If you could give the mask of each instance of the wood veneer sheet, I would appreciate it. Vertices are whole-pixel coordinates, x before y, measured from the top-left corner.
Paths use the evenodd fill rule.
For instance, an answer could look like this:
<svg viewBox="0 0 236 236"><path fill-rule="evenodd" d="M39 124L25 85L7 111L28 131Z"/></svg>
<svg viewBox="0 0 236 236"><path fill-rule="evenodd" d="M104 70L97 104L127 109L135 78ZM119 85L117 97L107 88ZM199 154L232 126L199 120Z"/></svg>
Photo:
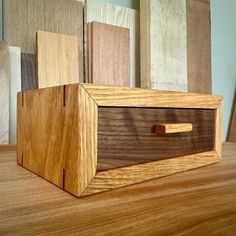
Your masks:
<svg viewBox="0 0 236 236"><path fill-rule="evenodd" d="M141 54L142 58L141 69L141 81L142 87L159 89L164 90L187 91L187 71L186 26L186 0L142 0L140 8L141 12Z"/></svg>
<svg viewBox="0 0 236 236"><path fill-rule="evenodd" d="M5 41L0 41L0 144L8 144L9 142L9 88L10 84L9 80L10 76L9 49L8 43Z"/></svg>
<svg viewBox="0 0 236 236"><path fill-rule="evenodd" d="M130 83L130 64L129 29L121 27L105 24L97 22L92 22L91 27L91 31L92 36L91 43L91 65L88 67L91 68L91 77L90 81L96 84L120 86L124 86L129 87Z"/></svg>
<svg viewBox="0 0 236 236"><path fill-rule="evenodd" d="M10 55L10 144L16 144L16 125L17 121L16 121L17 101L17 94L21 89L21 52L20 48L16 47L11 47L10 45L9 49Z"/></svg>
<svg viewBox="0 0 236 236"><path fill-rule="evenodd" d="M85 24L94 21L128 28L130 31L130 87L140 87L140 51L139 20L140 22L139 15L139 11L107 3L105 3L100 0L86 0L84 8L84 20ZM87 41L86 24L85 27L85 49L87 49ZM86 68L87 68L87 60L85 60L86 64L85 63ZM88 69L85 70L88 74ZM87 56L87 53L84 54Z"/></svg>
<svg viewBox="0 0 236 236"><path fill-rule="evenodd" d="M27 90L37 89L36 72L36 65L35 54L23 53L21 53L21 89L22 91Z"/></svg>
<svg viewBox="0 0 236 236"><path fill-rule="evenodd" d="M212 92L211 69L211 30L210 7L210 0L186 0L187 8L187 44L188 80L188 92L195 92L211 94Z"/></svg>
<svg viewBox="0 0 236 236"><path fill-rule="evenodd" d="M3 2L4 38L8 41L10 45L20 47L22 52L25 53L35 54L36 48L35 41L36 43L36 31L40 30L76 36L78 37L79 57L79 61L83 61L83 5L81 2L73 0L4 0ZM83 81L83 63L79 63L79 70L81 82Z"/></svg>
<svg viewBox="0 0 236 236"><path fill-rule="evenodd" d="M77 37L73 36L59 34L47 32L39 31L37 33L37 72L38 88L42 88L55 86L74 83L79 83L79 73L78 41Z"/></svg>

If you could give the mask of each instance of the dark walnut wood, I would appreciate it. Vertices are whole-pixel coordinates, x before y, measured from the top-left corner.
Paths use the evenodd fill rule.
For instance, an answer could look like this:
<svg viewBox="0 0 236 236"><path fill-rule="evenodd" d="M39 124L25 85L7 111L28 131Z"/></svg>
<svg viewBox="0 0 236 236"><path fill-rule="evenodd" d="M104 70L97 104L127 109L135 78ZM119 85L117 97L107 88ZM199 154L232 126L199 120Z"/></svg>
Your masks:
<svg viewBox="0 0 236 236"><path fill-rule="evenodd" d="M121 167L153 161L170 158L213 150L214 149L215 127L215 110L209 109L183 109L161 108L140 108L106 107L99 107L98 112L98 151L97 170L100 171L114 168ZM156 134L154 130L155 125L162 122L167 123L192 123L193 127L192 132L188 132L167 134Z"/></svg>
<svg viewBox="0 0 236 236"><path fill-rule="evenodd" d="M37 87L36 74L35 67L36 69L35 60L35 55L33 54L25 53L21 53L21 87L22 91L27 90L36 89Z"/></svg>

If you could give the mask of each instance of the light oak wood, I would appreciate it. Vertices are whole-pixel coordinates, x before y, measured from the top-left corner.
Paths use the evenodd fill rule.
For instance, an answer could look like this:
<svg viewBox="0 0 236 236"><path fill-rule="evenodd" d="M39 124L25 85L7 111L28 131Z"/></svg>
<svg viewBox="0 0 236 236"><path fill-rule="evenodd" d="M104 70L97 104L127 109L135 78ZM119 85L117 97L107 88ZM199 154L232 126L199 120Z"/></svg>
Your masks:
<svg viewBox="0 0 236 236"><path fill-rule="evenodd" d="M164 90L170 90L186 92L188 88L187 81L187 64L186 19L186 0L141 0L140 3L141 26L141 82L142 88L152 88Z"/></svg>
<svg viewBox="0 0 236 236"><path fill-rule="evenodd" d="M77 37L73 36L59 34L47 32L39 31L37 33L37 74L38 88L42 88L68 84L77 83L79 82L79 63L80 63L78 55L78 42Z"/></svg>
<svg viewBox="0 0 236 236"><path fill-rule="evenodd" d="M210 164L219 161L221 156L221 104L222 98L217 96L171 92L165 92L154 90L135 89L127 88L94 85L90 84L74 84L22 92L18 94L18 136L17 159L19 164L39 175L63 189L77 196L87 195L133 184L151 179ZM98 110L99 106L107 106L107 101L112 101L109 106L140 107L201 108L214 109L216 116L216 131L212 135L215 145L214 150L207 152L195 153L192 155L183 155L170 159L124 167L106 171L97 172L97 166L100 159L97 159L98 143Z"/></svg>
<svg viewBox="0 0 236 236"><path fill-rule="evenodd" d="M41 234L68 235L72 234L87 235L186 235L236 235L236 217L234 213L236 209L236 144L227 143L223 145L222 161L216 164L139 184L92 196L78 199L22 168L15 163L15 151L5 151L0 147L0 232L3 235L32 235Z"/></svg>
<svg viewBox="0 0 236 236"><path fill-rule="evenodd" d="M9 142L12 144L16 144L16 127L17 119L16 121L17 105L17 92L21 91L21 52L20 48L10 46L9 48L10 62L10 122L9 126L10 130L9 137Z"/></svg>
<svg viewBox="0 0 236 236"><path fill-rule="evenodd" d="M9 47L7 42L5 41L0 41L0 144L8 144L9 142L9 105L10 83L10 66L9 51Z"/></svg>
<svg viewBox="0 0 236 236"><path fill-rule="evenodd" d="M93 22L87 27L89 28L88 37L91 37L88 41L88 70L89 68L88 77L89 75L88 81L97 84L119 86L130 86L130 48L129 29L112 25L105 24L97 22Z"/></svg>
<svg viewBox="0 0 236 236"><path fill-rule="evenodd" d="M107 3L100 0L86 0L84 7L84 15L85 43L84 47L87 51L87 29L86 24L89 22L95 21L107 24L128 28L130 31L130 86L133 87L140 86L140 44L139 39L140 41L139 30L139 11L132 9ZM87 73L87 59L85 59L85 63L86 71ZM87 52L85 50L85 56L87 56Z"/></svg>
<svg viewBox="0 0 236 236"><path fill-rule="evenodd" d="M229 134L229 141L232 142L236 143L236 102L235 102L232 114L230 129Z"/></svg>
<svg viewBox="0 0 236 236"><path fill-rule="evenodd" d="M183 123L171 124L167 124L169 123L165 124L161 123L162 124L158 124L154 126L154 129L156 133L168 134L172 133L176 133L191 132L193 128L193 125L190 123Z"/></svg>
<svg viewBox="0 0 236 236"><path fill-rule="evenodd" d="M45 31L76 36L78 37L79 61L83 62L83 5L81 2L73 0L19 0L3 0L3 31L4 39L8 41L10 45L20 47L23 53L35 54L36 50L36 31L40 30ZM78 63L79 69L81 83L83 80L83 63Z"/></svg>
<svg viewBox="0 0 236 236"><path fill-rule="evenodd" d="M212 93L211 67L211 29L210 0L186 0L186 4L187 32L187 60L188 64L187 68L188 82L188 92L194 92L210 94Z"/></svg>

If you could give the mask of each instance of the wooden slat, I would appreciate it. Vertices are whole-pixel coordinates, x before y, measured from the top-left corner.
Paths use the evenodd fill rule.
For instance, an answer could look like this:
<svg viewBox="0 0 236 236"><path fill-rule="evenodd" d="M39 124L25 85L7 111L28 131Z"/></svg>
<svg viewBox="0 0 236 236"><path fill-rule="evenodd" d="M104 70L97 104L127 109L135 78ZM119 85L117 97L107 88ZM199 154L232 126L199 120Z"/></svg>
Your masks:
<svg viewBox="0 0 236 236"><path fill-rule="evenodd" d="M12 144L16 144L16 123L17 99L17 92L21 92L21 53L20 49L21 48L9 46L10 58L10 136L9 136L11 145Z"/></svg>
<svg viewBox="0 0 236 236"><path fill-rule="evenodd" d="M188 92L195 92L211 94L212 90L211 71L211 33L210 4L210 0L186 0L187 7L187 51L188 71Z"/></svg>
<svg viewBox="0 0 236 236"><path fill-rule="evenodd" d="M196 108L217 109L219 105L222 100L222 97L218 96L205 95L201 94L175 92L145 89L139 89L123 88L108 86L99 86L88 84L81 84L88 92L99 106L106 106L143 107L162 107L185 108Z"/></svg>
<svg viewBox="0 0 236 236"><path fill-rule="evenodd" d="M75 83L79 83L79 63L80 63L78 55L78 42L77 37L73 36L64 35L53 33L38 31L37 34L37 76L38 88L42 88Z"/></svg>
<svg viewBox="0 0 236 236"><path fill-rule="evenodd" d="M229 135L229 141L232 142L236 143L236 102L235 100L234 109L232 113L232 115L231 124L229 128L230 128Z"/></svg>
<svg viewBox="0 0 236 236"><path fill-rule="evenodd" d="M37 86L36 75L36 64L35 55L33 54L25 53L21 53L21 89L22 91L27 90L36 89L38 85Z"/></svg>
<svg viewBox="0 0 236 236"><path fill-rule="evenodd" d="M86 0L84 8L84 20L85 24L89 22L95 21L99 22L128 28L130 31L130 84L132 87L139 86L140 82L140 75L139 44L139 11L131 9L120 6L112 5L114 4L105 3L100 0ZM86 24L85 27L85 49L87 48L87 44L86 39L87 41ZM86 62L86 69L87 67L87 59ZM87 55L87 53L84 54Z"/></svg>
<svg viewBox="0 0 236 236"><path fill-rule="evenodd" d="M4 0L3 3L4 34L4 38L8 41L10 45L20 47L23 53L28 53L35 54L36 48L36 31L40 30L76 36L78 37L79 61L83 62L83 5L81 2L73 0L42 0L38 1L32 0ZM83 82L83 63L79 63L79 68L80 78Z"/></svg>
<svg viewBox="0 0 236 236"><path fill-rule="evenodd" d="M98 162L97 170L99 171L111 169L143 163L193 154L214 150L215 144L215 110L190 109L146 108L98 107ZM162 122L172 123L185 122L191 122L190 127L194 127L192 132L168 134L158 133L155 132L155 125ZM186 130L186 125L177 128L178 131ZM169 124L173 132L173 125ZM164 126L168 129L168 125Z"/></svg>
<svg viewBox="0 0 236 236"><path fill-rule="evenodd" d="M89 66L88 64L90 78L89 79L92 83L106 85L120 86L124 86L129 87L130 83L130 50L129 29L97 22L91 22L91 33L87 34L92 38L88 40L91 41L88 45L90 45L90 49L88 50L88 54Z"/></svg>
<svg viewBox="0 0 236 236"><path fill-rule="evenodd" d="M154 88L164 90L187 91L187 70L186 25L186 0L141 0L141 4L140 8L141 14L141 71L141 85L145 88Z"/></svg>
<svg viewBox="0 0 236 236"><path fill-rule="evenodd" d="M9 47L7 42L5 41L0 41L0 144L8 144L9 142L9 104L10 84L10 66L9 51Z"/></svg>

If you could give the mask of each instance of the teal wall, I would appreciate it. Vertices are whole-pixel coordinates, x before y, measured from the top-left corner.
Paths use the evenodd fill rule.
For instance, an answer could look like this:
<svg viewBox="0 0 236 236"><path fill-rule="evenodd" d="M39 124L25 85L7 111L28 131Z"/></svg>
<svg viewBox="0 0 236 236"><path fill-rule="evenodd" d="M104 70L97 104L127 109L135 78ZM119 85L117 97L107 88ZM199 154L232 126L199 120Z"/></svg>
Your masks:
<svg viewBox="0 0 236 236"><path fill-rule="evenodd" d="M223 140L226 140L232 111L236 84L236 0L211 0L212 37L212 70L213 90L213 94L222 95L224 99L223 120Z"/></svg>
<svg viewBox="0 0 236 236"><path fill-rule="evenodd" d="M2 0L0 0L0 41L2 38Z"/></svg>

